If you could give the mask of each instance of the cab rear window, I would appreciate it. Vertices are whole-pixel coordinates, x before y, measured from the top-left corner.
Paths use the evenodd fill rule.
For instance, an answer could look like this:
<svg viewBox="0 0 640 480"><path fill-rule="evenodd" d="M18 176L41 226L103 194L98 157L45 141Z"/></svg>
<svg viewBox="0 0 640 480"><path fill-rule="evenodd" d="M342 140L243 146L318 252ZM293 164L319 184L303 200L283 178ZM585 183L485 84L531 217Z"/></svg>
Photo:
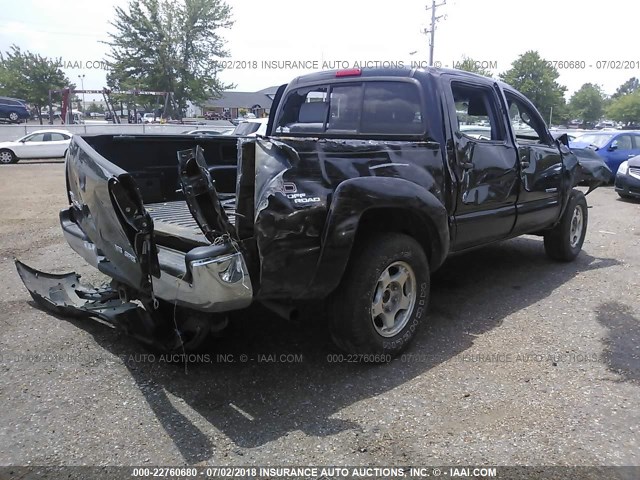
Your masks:
<svg viewBox="0 0 640 480"><path fill-rule="evenodd" d="M419 135L425 131L418 87L414 83L395 81L371 81L367 82L341 83L298 89L288 95L275 126L275 134L281 133L309 135L324 134L331 136L370 135Z"/></svg>

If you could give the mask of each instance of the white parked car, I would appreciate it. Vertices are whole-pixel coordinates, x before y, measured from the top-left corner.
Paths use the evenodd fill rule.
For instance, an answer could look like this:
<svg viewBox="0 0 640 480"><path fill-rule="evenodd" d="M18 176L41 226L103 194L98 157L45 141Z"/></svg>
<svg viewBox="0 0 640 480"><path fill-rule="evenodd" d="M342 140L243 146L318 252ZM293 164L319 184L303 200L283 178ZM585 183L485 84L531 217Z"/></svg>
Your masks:
<svg viewBox="0 0 640 480"><path fill-rule="evenodd" d="M155 121L159 121L160 117L153 114L155 113L145 113L142 118L142 122L145 123L152 123Z"/></svg>
<svg viewBox="0 0 640 480"><path fill-rule="evenodd" d="M15 141L0 142L0 164L8 164L15 163L21 159L33 159L60 158L65 156L72 136L73 135L70 131L55 129L41 130L35 131Z"/></svg>
<svg viewBox="0 0 640 480"><path fill-rule="evenodd" d="M234 130L233 129L232 135L241 136L247 136L251 137L259 135L265 135L267 130L268 118L255 118L253 119L249 119L238 124Z"/></svg>

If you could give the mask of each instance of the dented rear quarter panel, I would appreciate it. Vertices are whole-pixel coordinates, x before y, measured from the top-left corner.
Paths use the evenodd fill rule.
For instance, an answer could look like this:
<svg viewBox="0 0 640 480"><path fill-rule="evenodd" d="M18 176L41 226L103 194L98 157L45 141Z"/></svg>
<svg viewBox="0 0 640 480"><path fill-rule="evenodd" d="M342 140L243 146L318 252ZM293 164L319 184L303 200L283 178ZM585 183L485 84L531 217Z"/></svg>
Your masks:
<svg viewBox="0 0 640 480"><path fill-rule="evenodd" d="M351 253L360 219L365 212L374 208L397 207L414 210L427 221L435 217L438 223L433 229L441 233L439 242L446 252L449 241L444 191L445 175L440 143L429 141L336 140L332 139L276 137L256 140L256 198L255 235L260 257L260 297L318 298L330 293L339 283Z"/></svg>

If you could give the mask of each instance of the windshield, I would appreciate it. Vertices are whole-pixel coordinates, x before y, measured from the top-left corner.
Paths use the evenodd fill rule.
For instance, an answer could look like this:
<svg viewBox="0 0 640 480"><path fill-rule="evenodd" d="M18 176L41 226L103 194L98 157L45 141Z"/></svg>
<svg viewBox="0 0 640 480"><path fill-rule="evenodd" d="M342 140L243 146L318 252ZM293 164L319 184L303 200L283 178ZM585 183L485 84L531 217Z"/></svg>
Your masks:
<svg viewBox="0 0 640 480"><path fill-rule="evenodd" d="M613 135L605 135L588 134L577 137L574 142L586 143L597 146L599 148L601 148L609 142Z"/></svg>
<svg viewBox="0 0 640 480"><path fill-rule="evenodd" d="M259 129L261 124L257 122L245 122L240 124L233 130L233 135L238 135L243 136L248 135L254 133Z"/></svg>

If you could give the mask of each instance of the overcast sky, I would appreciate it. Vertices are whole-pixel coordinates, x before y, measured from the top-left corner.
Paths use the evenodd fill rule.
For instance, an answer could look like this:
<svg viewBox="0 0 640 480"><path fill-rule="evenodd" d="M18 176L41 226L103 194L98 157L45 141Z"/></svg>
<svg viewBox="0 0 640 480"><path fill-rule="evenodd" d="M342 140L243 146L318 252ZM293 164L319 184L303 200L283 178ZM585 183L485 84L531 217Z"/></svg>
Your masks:
<svg viewBox="0 0 640 480"><path fill-rule="evenodd" d="M235 84L237 90L252 91L283 83L300 74L311 73L311 69L264 68L263 62L274 60L307 62L309 67L322 66L324 62L340 62L344 65L360 62L390 61L408 63L428 60L428 40L420 31L429 25L430 13L425 10L426 0L368 1L325 0L315 3L296 0L232 0L234 27L224 32L233 61L241 68L225 70L221 75L223 82ZM434 60L448 67L464 55L498 65L495 74L507 70L520 53L533 49L549 60L584 62L585 68L561 69L559 81L572 93L586 82L598 83L609 95L628 78L640 75L636 35L640 8L630 1L610 0L603 4L591 4L574 0L539 0L524 2L504 0L450 0L436 12L448 16L437 24ZM85 75L84 88L101 89L105 84L105 72L86 65L104 59L109 47L99 42L106 40L115 5L126 6L128 0L0 0L0 50L5 51L12 43L49 57L61 57L70 68L65 69L70 79L80 85L79 75ZM609 60L632 61L632 69L597 68L598 63Z"/></svg>

